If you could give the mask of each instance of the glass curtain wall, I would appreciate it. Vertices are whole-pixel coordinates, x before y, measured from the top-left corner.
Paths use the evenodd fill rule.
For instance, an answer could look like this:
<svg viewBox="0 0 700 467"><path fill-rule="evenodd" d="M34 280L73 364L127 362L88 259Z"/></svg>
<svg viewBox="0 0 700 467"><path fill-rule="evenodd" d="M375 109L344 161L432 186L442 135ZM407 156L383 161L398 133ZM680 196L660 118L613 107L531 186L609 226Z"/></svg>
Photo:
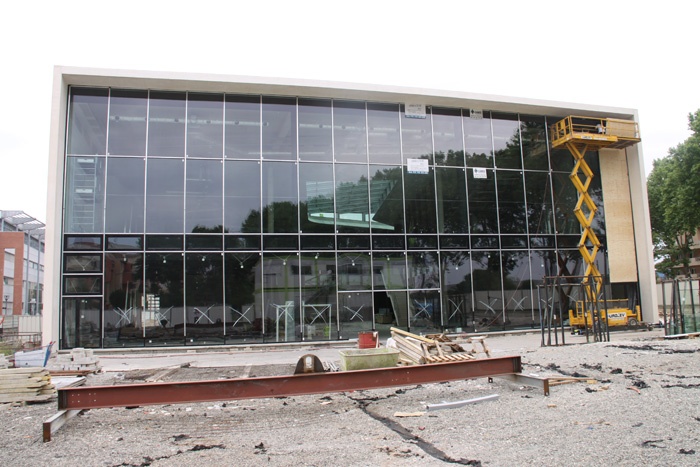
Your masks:
<svg viewBox="0 0 700 467"><path fill-rule="evenodd" d="M376 330L388 337L391 325L416 332L473 331L537 326L542 299L539 287L548 275L581 275L582 263L576 247L581 230L572 212L578 197L568 177L572 164L570 153L548 150L547 118L465 108L427 107L425 113L407 113L404 104L256 95L85 88L71 88L66 132L61 325L61 348L192 345L302 341L356 338L358 332ZM603 203L596 154L589 161L596 175L591 190L596 202ZM604 215L593 226L604 239Z"/></svg>

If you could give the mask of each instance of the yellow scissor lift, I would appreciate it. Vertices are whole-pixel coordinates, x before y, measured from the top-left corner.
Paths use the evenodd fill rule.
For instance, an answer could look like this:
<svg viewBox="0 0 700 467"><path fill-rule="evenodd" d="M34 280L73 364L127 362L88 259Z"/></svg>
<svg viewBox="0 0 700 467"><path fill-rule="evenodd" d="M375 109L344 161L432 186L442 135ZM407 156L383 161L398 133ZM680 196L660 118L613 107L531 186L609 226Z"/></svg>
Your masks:
<svg viewBox="0 0 700 467"><path fill-rule="evenodd" d="M588 192L594 174L585 159L586 151L604 148L621 149L635 144L641 141L637 123L633 121L610 118L597 118L574 116L567 116L550 127L551 144L553 148L566 148L574 156L575 164L569 176L579 195L574 213L582 228L582 232L578 247L586 266L582 282L585 293L585 300L576 304L576 311L569 310L570 326L587 328L592 326L596 335L596 321L603 317L607 318L607 310L601 313L599 301L600 294L603 284L603 277L594 263L601 244L591 226L598 208ZM639 311L638 306L635 311L630 310L630 314L639 320ZM624 318L624 325L628 324L628 319Z"/></svg>

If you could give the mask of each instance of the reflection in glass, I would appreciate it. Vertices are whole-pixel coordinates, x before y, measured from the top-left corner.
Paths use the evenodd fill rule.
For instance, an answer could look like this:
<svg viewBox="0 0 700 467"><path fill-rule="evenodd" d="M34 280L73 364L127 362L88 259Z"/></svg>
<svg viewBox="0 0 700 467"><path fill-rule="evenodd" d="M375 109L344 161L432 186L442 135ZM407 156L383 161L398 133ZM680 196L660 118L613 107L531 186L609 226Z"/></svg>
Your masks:
<svg viewBox="0 0 700 467"><path fill-rule="evenodd" d="M336 161L345 162L367 162L367 130L365 102L339 101L333 101L334 138L333 142Z"/></svg>
<svg viewBox="0 0 700 467"><path fill-rule="evenodd" d="M262 102L262 151L263 159L274 160L288 160L292 161L297 159L297 138L296 99L292 98L283 98L263 97Z"/></svg>
<svg viewBox="0 0 700 467"><path fill-rule="evenodd" d="M183 257L182 253L146 253L145 282L145 304L143 314L154 325L148 334L147 345L165 345L182 344L184 337L184 300Z"/></svg>
<svg viewBox="0 0 700 467"><path fill-rule="evenodd" d="M549 170L548 151L548 144L545 120L543 117L526 116L520 116L520 130L522 141L523 158L526 170Z"/></svg>
<svg viewBox="0 0 700 467"><path fill-rule="evenodd" d="M527 171L525 174L525 182L527 201L528 227L530 234L553 234L554 232L550 177L549 173Z"/></svg>
<svg viewBox="0 0 700 467"><path fill-rule="evenodd" d="M511 114L502 114L492 113L493 141L496 167L501 168L522 169L522 164L520 142L520 127L517 115Z"/></svg>
<svg viewBox="0 0 700 467"><path fill-rule="evenodd" d="M436 165L464 167L464 156L462 122L460 109L440 109L434 108L432 113L435 160Z"/></svg>
<svg viewBox="0 0 700 467"><path fill-rule="evenodd" d="M368 182L366 165L335 164L335 199L336 227L337 231L342 233L359 232L368 232L370 223Z"/></svg>
<svg viewBox="0 0 700 467"><path fill-rule="evenodd" d="M68 251L102 250L102 236L64 236L64 249Z"/></svg>
<svg viewBox="0 0 700 467"><path fill-rule="evenodd" d="M294 254L285 254L265 253L263 259L264 323L264 333L265 339L275 342L287 342L301 339L300 319L301 305L299 283L299 257Z"/></svg>
<svg viewBox="0 0 700 467"><path fill-rule="evenodd" d="M88 276L82 275L80 276L64 276L64 282L63 293L66 295L93 295L101 293L101 276Z"/></svg>
<svg viewBox="0 0 700 467"><path fill-rule="evenodd" d="M103 220L105 177L105 158L97 157L80 156L76 157L67 157L66 164L66 176L64 226L64 233L94 233L103 232Z"/></svg>
<svg viewBox="0 0 700 467"><path fill-rule="evenodd" d="M146 152L146 143L148 92L139 90L120 90L112 89L110 95L108 155L121 155L144 156Z"/></svg>
<svg viewBox="0 0 700 467"><path fill-rule="evenodd" d="M67 138L67 154L84 155L104 155L106 151L106 137L107 127L108 89L92 89L72 87L70 95Z"/></svg>
<svg viewBox="0 0 700 467"><path fill-rule="evenodd" d="M219 343L223 340L225 315L223 295L223 262L222 255L218 253L201 254L197 253L187 253L185 257L185 312L186 316L185 331L185 344L200 344Z"/></svg>
<svg viewBox="0 0 700 467"><path fill-rule="evenodd" d="M261 226L261 218L260 214L261 204L261 198L260 163L255 161L225 161L224 199L225 211L224 228L226 232L259 233Z"/></svg>
<svg viewBox="0 0 700 467"><path fill-rule="evenodd" d="M438 233L468 233L467 207L466 186L465 170L448 168L436 167L436 174L437 201Z"/></svg>
<svg viewBox="0 0 700 467"><path fill-rule="evenodd" d="M493 146L491 128L490 112L483 112L483 118L477 113L472 115L470 111L464 111L463 123L465 147L465 157L467 167L493 167Z"/></svg>
<svg viewBox="0 0 700 467"><path fill-rule="evenodd" d="M148 315L142 314L143 292L142 282L143 266L143 253L107 253L105 257L104 280L104 312L105 334L105 346L126 346L143 345L143 338L153 327L160 328L159 324L148 320Z"/></svg>
<svg viewBox="0 0 700 467"><path fill-rule="evenodd" d="M275 162L264 162L262 179L263 193L262 199L263 211L263 233L298 233L298 219L297 208L298 204L297 167L295 163Z"/></svg>
<svg viewBox="0 0 700 467"><path fill-rule="evenodd" d="M97 348L101 346L101 334L102 324L100 319L102 306L100 298L64 298L63 301L61 325L61 349L84 348Z"/></svg>
<svg viewBox="0 0 700 467"><path fill-rule="evenodd" d="M300 231L304 233L334 233L334 197L333 164L300 163L299 168L300 225Z"/></svg>
<svg viewBox="0 0 700 467"><path fill-rule="evenodd" d="M433 168L429 168L429 174L421 174L409 173L407 169L404 174L405 180L405 197L404 195L406 218L406 229L407 233L436 233L435 188Z"/></svg>
<svg viewBox="0 0 700 467"><path fill-rule="evenodd" d="M470 227L471 233L498 233L498 213L494 206L496 206L496 196L494 170L486 169L485 174L477 172L477 178L473 169L467 169L467 175Z"/></svg>
<svg viewBox="0 0 700 467"><path fill-rule="evenodd" d="M555 171L570 173L574 167L575 159L567 149L550 149L550 157L552 170Z"/></svg>
<svg viewBox="0 0 700 467"><path fill-rule="evenodd" d="M261 111L260 96L248 96L226 95L225 110L225 157L240 159L260 159L261 143L260 127L261 121Z"/></svg>
<svg viewBox="0 0 700 467"><path fill-rule="evenodd" d="M501 234L508 233L527 233L527 228L523 183L523 172L515 171L498 170L496 174L498 194L498 210L500 230Z"/></svg>
<svg viewBox="0 0 700 467"><path fill-rule="evenodd" d="M432 129L430 109L426 109L426 118L406 118L404 105L401 105L401 137L403 156L404 161L411 159L427 159L432 163L433 144L432 137Z"/></svg>
<svg viewBox="0 0 700 467"><path fill-rule="evenodd" d="M189 93L187 107L187 157L196 157L221 158L223 153L223 121L224 115L223 94Z"/></svg>
<svg viewBox="0 0 700 467"><path fill-rule="evenodd" d="M105 232L122 233L141 233L144 229L144 203L145 163L142 158L125 158L109 157L107 165Z"/></svg>
<svg viewBox="0 0 700 467"><path fill-rule="evenodd" d="M374 163L397 164L401 164L401 144L399 120L400 117L398 104L385 104L367 103L368 133L368 138L369 160Z"/></svg>
<svg viewBox="0 0 700 467"><path fill-rule="evenodd" d="M225 306L226 338L227 342L257 342L262 340L263 333L262 324L262 270L261 255L257 252L225 254L225 295L226 301Z"/></svg>
<svg viewBox="0 0 700 467"><path fill-rule="evenodd" d="M198 160L188 159L186 166L186 208L185 231L196 233L221 233L223 229L223 193L222 162L213 160Z"/></svg>
<svg viewBox="0 0 700 467"><path fill-rule="evenodd" d="M180 159L148 159L147 164L146 222L146 233L183 233L184 223L184 161Z"/></svg>
<svg viewBox="0 0 700 467"><path fill-rule="evenodd" d="M402 174L402 168L395 166L370 166L370 212L372 229L378 233L387 232L400 233L404 233Z"/></svg>
<svg viewBox="0 0 700 467"><path fill-rule="evenodd" d="M185 122L186 94L178 92L151 92L149 104L148 151L148 156L156 156L185 157Z"/></svg>
<svg viewBox="0 0 700 467"><path fill-rule="evenodd" d="M299 127L299 160L314 161L324 161L331 162L333 158L331 101L322 99L299 99L298 111Z"/></svg>

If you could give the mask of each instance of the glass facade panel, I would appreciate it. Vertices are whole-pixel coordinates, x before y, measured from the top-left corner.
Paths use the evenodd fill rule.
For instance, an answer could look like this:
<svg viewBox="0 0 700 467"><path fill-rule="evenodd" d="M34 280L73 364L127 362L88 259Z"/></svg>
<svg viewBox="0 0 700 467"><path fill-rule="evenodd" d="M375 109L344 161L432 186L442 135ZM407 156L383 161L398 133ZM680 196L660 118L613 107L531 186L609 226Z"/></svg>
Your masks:
<svg viewBox="0 0 700 467"><path fill-rule="evenodd" d="M108 154L115 155L145 156L146 150L147 116L148 92L136 90L119 90L113 89L110 93L109 129Z"/></svg>
<svg viewBox="0 0 700 467"><path fill-rule="evenodd" d="M496 192L494 170L487 169L483 172L480 172L475 169L467 169L467 175L468 197L470 228L471 233L498 233L498 213L494 206L496 206Z"/></svg>
<svg viewBox="0 0 700 467"><path fill-rule="evenodd" d="M355 291L370 290L372 287L372 273L371 256L369 252L349 252L347 253L338 253L337 258L337 286L339 291Z"/></svg>
<svg viewBox="0 0 700 467"><path fill-rule="evenodd" d="M435 160L435 164L449 166L464 167L464 155L462 121L460 109L442 109L436 108L432 110L433 128L433 133Z"/></svg>
<svg viewBox="0 0 700 467"><path fill-rule="evenodd" d="M104 198L105 182L105 157L96 157L78 156L76 157L68 157L66 161L66 169L64 219L64 233L103 233Z"/></svg>
<svg viewBox="0 0 700 467"><path fill-rule="evenodd" d="M110 157L107 161L106 194L105 225L105 231L112 233L142 233L144 229L144 204L145 182L145 161L141 158L126 158Z"/></svg>
<svg viewBox="0 0 700 467"><path fill-rule="evenodd" d="M559 173L552 173L552 179L554 202L554 207L556 219L556 233L561 234L575 234L580 233L581 227L573 212L578 199L578 195L577 191L571 182L567 174Z"/></svg>
<svg viewBox="0 0 700 467"><path fill-rule="evenodd" d="M395 164L401 164L401 141L399 120L400 116L398 104L383 104L367 103L367 110L368 132L368 144L369 160L374 163Z"/></svg>
<svg viewBox="0 0 700 467"><path fill-rule="evenodd" d="M533 308L533 303L531 286L530 253L526 250L521 251L512 251L502 252L503 286L505 295L504 297L505 303L504 307L505 323L506 326L523 327L535 327L535 311Z"/></svg>
<svg viewBox="0 0 700 467"><path fill-rule="evenodd" d="M293 161L297 159L297 122L296 99L292 98L263 97L262 100L262 155L263 159L272 160L286 160Z"/></svg>
<svg viewBox="0 0 700 467"><path fill-rule="evenodd" d="M299 99L298 111L299 129L298 127L299 143L299 159L306 161L322 161L331 162L333 158L332 123L332 112L330 100L315 99Z"/></svg>
<svg viewBox="0 0 700 467"><path fill-rule="evenodd" d="M525 169L532 170L549 170L548 149L549 145L545 121L544 117L524 116L520 116L520 132L522 140L522 148L524 164Z"/></svg>
<svg viewBox="0 0 700 467"><path fill-rule="evenodd" d="M336 339L338 334L338 313L336 297L336 286L335 282L336 274L335 254L331 252L306 252L300 256L300 264L299 273L301 284L302 303L301 308L302 340L327 340Z"/></svg>
<svg viewBox="0 0 700 467"><path fill-rule="evenodd" d="M465 158L467 167L485 167L490 168L494 166L493 157L493 144L491 128L491 120L489 111L482 114L466 111L464 111L463 124L465 151Z"/></svg>
<svg viewBox="0 0 700 467"><path fill-rule="evenodd" d="M228 253L224 255L225 267L225 283L224 281L226 324L226 343L261 342L263 337L262 288L262 257L257 251L248 253Z"/></svg>
<svg viewBox="0 0 700 467"><path fill-rule="evenodd" d="M473 298L471 278L471 263L468 251L444 251L440 253L441 269L441 276L443 295L444 324L446 328L465 331L473 329L473 308L472 304Z"/></svg>
<svg viewBox="0 0 700 467"><path fill-rule="evenodd" d="M225 232L257 233L261 232L261 184L260 163L255 161L225 161L224 199L225 211L224 228Z"/></svg>
<svg viewBox="0 0 700 467"><path fill-rule="evenodd" d="M299 163L300 232L307 233L331 233L335 232L334 217L334 196L333 165L317 163Z"/></svg>
<svg viewBox="0 0 700 467"><path fill-rule="evenodd" d="M501 234L514 233L527 233L527 227L524 192L523 176L522 172L514 171L497 170L496 174L498 201L498 210L500 230Z"/></svg>
<svg viewBox="0 0 700 467"><path fill-rule="evenodd" d="M298 223L298 188L297 165L293 163L275 162L264 162L262 168L262 182L263 192L262 199L263 213L262 220L264 233L295 233L299 232Z"/></svg>
<svg viewBox="0 0 700 467"><path fill-rule="evenodd" d="M223 165L221 161L207 160L196 160L188 159L186 165L186 194L185 231L195 233L223 233Z"/></svg>
<svg viewBox="0 0 700 467"><path fill-rule="evenodd" d="M393 252L375 252L373 255L373 285L375 290L407 289L407 284L406 257L405 253Z"/></svg>
<svg viewBox="0 0 700 467"><path fill-rule="evenodd" d="M223 304L223 261L221 253L186 253L185 258L185 313L186 319L184 332L186 345L205 345L223 343L226 314Z"/></svg>
<svg viewBox="0 0 700 467"><path fill-rule="evenodd" d="M148 151L148 155L154 157L185 157L185 150L186 94L177 92L151 92L149 102Z"/></svg>
<svg viewBox="0 0 700 467"><path fill-rule="evenodd" d="M501 259L498 251L480 251L471 253L471 272L474 295L474 325L477 332L489 330L504 330L504 308L502 292L501 267Z"/></svg>
<svg viewBox="0 0 700 467"><path fill-rule="evenodd" d="M182 253L145 253L145 305L143 313L149 322L153 324L145 343L152 346L183 345L185 336L184 303L184 260Z"/></svg>
<svg viewBox="0 0 700 467"><path fill-rule="evenodd" d="M433 168L429 168L428 174L419 174L409 173L407 168L404 173L405 181L404 196L406 219L406 229L407 233L436 233L437 225L435 197L435 181Z"/></svg>
<svg viewBox="0 0 700 467"><path fill-rule="evenodd" d="M432 164L433 158L432 124L431 120L430 109L426 109L426 118L416 118L406 117L404 105L401 105L401 139L404 162L410 159L428 159Z"/></svg>
<svg viewBox="0 0 700 467"><path fill-rule="evenodd" d="M437 167L436 170L436 185L438 228L438 233L468 233L467 203L465 170Z"/></svg>
<svg viewBox="0 0 700 467"><path fill-rule="evenodd" d="M338 294L339 338L344 339L357 337L359 332L367 332L377 328L386 327L390 327L394 322L393 316L387 307L380 310L374 308L373 294L370 292L347 292ZM372 324L376 318L376 327Z"/></svg>
<svg viewBox="0 0 700 467"><path fill-rule="evenodd" d="M333 115L334 135L333 140L335 160L341 162L354 162L367 163L367 116L364 102L340 101L333 101Z"/></svg>
<svg viewBox="0 0 700 467"><path fill-rule="evenodd" d="M67 139L67 155L105 155L106 149L108 94L108 89L93 89L72 87L70 94Z"/></svg>
<svg viewBox="0 0 700 467"><path fill-rule="evenodd" d="M525 185L527 201L528 228L530 234L553 234L554 232L550 174L542 172L528 172L525 172Z"/></svg>
<svg viewBox="0 0 700 467"><path fill-rule="evenodd" d="M495 163L497 168L522 169L522 160L520 142L520 126L517 115L492 113L493 144L494 144Z"/></svg>
<svg viewBox="0 0 700 467"><path fill-rule="evenodd" d="M371 220L369 212L369 199L367 165L335 164L335 218L337 231L343 233L368 232Z"/></svg>
<svg viewBox="0 0 700 467"><path fill-rule="evenodd" d="M143 313L143 272L144 258L142 253L106 253L105 257L104 280L104 303L105 347L119 347L142 346L144 336L153 332L153 327L160 328L160 324L154 323L148 319L148 315Z"/></svg>
<svg viewBox="0 0 700 467"><path fill-rule="evenodd" d="M98 298L65 298L62 302L61 340L60 345L61 349L84 348L97 348L101 346L101 331L102 327L101 318L101 300Z"/></svg>
<svg viewBox="0 0 700 467"><path fill-rule="evenodd" d="M261 107L260 96L246 96L226 95L225 102L225 157L240 159L260 159L261 149Z"/></svg>
<svg viewBox="0 0 700 467"><path fill-rule="evenodd" d="M147 165L146 210L146 233L182 233L184 228L184 159L148 159Z"/></svg>
<svg viewBox="0 0 700 467"><path fill-rule="evenodd" d="M223 155L224 102L222 94L189 93L187 105L187 157L215 158L220 159Z"/></svg>
<svg viewBox="0 0 700 467"><path fill-rule="evenodd" d="M284 342L301 340L300 316L301 312L299 257L294 254L263 253L263 262L264 336L265 341Z"/></svg>
<svg viewBox="0 0 700 467"><path fill-rule="evenodd" d="M404 233L404 218L402 168L398 166L370 166L370 214L372 231L379 233L385 233L389 232L398 233Z"/></svg>
<svg viewBox="0 0 700 467"><path fill-rule="evenodd" d="M65 254L63 268L64 272L71 273L98 273L102 272L102 254Z"/></svg>

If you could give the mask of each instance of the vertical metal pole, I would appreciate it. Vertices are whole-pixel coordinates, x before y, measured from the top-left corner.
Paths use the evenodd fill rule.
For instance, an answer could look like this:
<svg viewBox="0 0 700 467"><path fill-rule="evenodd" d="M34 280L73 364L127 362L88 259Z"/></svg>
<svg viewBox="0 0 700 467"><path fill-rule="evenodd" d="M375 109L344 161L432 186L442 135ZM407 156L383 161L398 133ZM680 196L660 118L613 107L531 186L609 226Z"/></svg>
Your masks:
<svg viewBox="0 0 700 467"><path fill-rule="evenodd" d="M689 289L689 293L690 297L692 314L693 322L693 328L692 332L697 332L698 329L696 316L695 309L695 303L694 299L692 283L692 279L688 280Z"/></svg>
<svg viewBox="0 0 700 467"><path fill-rule="evenodd" d="M667 335L669 334L669 325L667 317L666 304L666 281L662 281L661 283L662 287L662 302L663 310L662 308L663 316L664 330L664 334Z"/></svg>

